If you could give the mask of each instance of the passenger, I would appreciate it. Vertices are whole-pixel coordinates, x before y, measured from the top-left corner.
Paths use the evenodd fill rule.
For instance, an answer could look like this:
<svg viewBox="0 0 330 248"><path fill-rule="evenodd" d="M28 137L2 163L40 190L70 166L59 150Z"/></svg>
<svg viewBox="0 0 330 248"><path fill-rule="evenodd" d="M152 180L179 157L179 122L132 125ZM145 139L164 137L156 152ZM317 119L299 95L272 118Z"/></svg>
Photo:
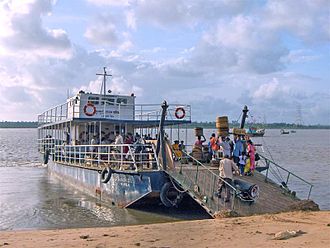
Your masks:
<svg viewBox="0 0 330 248"><path fill-rule="evenodd" d="M222 189L225 188L226 193L225 202L228 202L230 199L230 187L224 182L226 182L230 185L232 185L233 173L234 170L237 174L239 174L239 170L236 164L226 155L225 158L220 161L219 170L219 176L220 176L219 180L218 197L221 198Z"/></svg>
<svg viewBox="0 0 330 248"><path fill-rule="evenodd" d="M231 159L233 155L234 145L233 141L228 137L226 139L228 142L230 146L230 157Z"/></svg>
<svg viewBox="0 0 330 248"><path fill-rule="evenodd" d="M96 154L95 154L97 151L97 146L94 145L97 145L97 135L94 135L90 142L90 146L89 151L90 149L90 154L91 158L95 158L96 156Z"/></svg>
<svg viewBox="0 0 330 248"><path fill-rule="evenodd" d="M247 157L246 154L247 153L243 151L241 155L239 157L239 164L240 172L240 176L244 175L244 171Z"/></svg>
<svg viewBox="0 0 330 248"><path fill-rule="evenodd" d="M179 145L179 147L180 151L185 152L186 151L185 147L184 142L182 139L181 142Z"/></svg>
<svg viewBox="0 0 330 248"><path fill-rule="evenodd" d="M144 139L142 139L140 135L137 133L136 133L134 145L135 149L135 152L136 154L141 152L142 150L142 146L144 143Z"/></svg>
<svg viewBox="0 0 330 248"><path fill-rule="evenodd" d="M197 140L196 140L194 145L197 146L198 146L202 147L204 142L206 141L205 137L204 136L205 135L201 136L197 136ZM203 141L202 138L202 136L203 137Z"/></svg>
<svg viewBox="0 0 330 248"><path fill-rule="evenodd" d="M115 138L115 134L114 131L111 131L108 138L110 144L114 142L116 137Z"/></svg>
<svg viewBox="0 0 330 248"><path fill-rule="evenodd" d="M182 152L179 147L179 140L175 140L173 145L172 146L173 151L175 156L175 158L181 158L182 156Z"/></svg>
<svg viewBox="0 0 330 248"><path fill-rule="evenodd" d="M138 140L140 135L136 132L134 136L133 137L133 143L134 143Z"/></svg>
<svg viewBox="0 0 330 248"><path fill-rule="evenodd" d="M247 143L248 144L247 147L247 151L250 158L250 170L252 175L253 175L255 168L255 147L252 141L250 140L248 140Z"/></svg>
<svg viewBox="0 0 330 248"><path fill-rule="evenodd" d="M239 156L242 154L243 150L243 144L239 136L236 135L234 138L234 143L233 158L234 162L238 165L239 161Z"/></svg>
<svg viewBox="0 0 330 248"><path fill-rule="evenodd" d="M121 136L119 131L117 131L116 134L115 139L115 143L116 145L121 144L123 144L123 137Z"/></svg>
<svg viewBox="0 0 330 248"><path fill-rule="evenodd" d="M249 155L245 155L247 156L246 161L246 163L244 169L244 175L250 176L251 175L250 168L250 160Z"/></svg>
<svg viewBox="0 0 330 248"><path fill-rule="evenodd" d="M223 148L222 149L225 157L227 155L230 159L231 155L231 150L229 142L230 139L227 136L227 140L225 137L222 137L220 140L219 146Z"/></svg>
<svg viewBox="0 0 330 248"><path fill-rule="evenodd" d="M125 158L128 159L129 155L129 149L131 144L133 144L133 135L130 133L128 133L125 137L124 143L125 145L123 148L123 153L126 154Z"/></svg>
<svg viewBox="0 0 330 248"><path fill-rule="evenodd" d="M217 140L215 133L212 133L210 140L210 144L212 155L212 159L215 159L216 153L218 152L219 148Z"/></svg>

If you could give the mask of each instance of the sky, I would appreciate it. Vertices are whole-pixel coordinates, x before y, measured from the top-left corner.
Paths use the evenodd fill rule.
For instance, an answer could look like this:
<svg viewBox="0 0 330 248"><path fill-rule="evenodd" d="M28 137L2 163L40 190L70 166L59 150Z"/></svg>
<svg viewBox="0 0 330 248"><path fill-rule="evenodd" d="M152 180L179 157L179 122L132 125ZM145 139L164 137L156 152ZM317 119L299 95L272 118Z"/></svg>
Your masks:
<svg viewBox="0 0 330 248"><path fill-rule="evenodd" d="M170 103L191 104L193 121L215 121L216 116L228 115L231 121L238 120L243 106L247 105L250 110L250 121L295 123L300 120L305 124L330 124L330 0L104 0L0 0L0 120L36 120L38 114L51 107L65 102L68 94L75 95L80 89L100 93L101 79L94 74L102 72L104 65L113 76L108 81L107 86L113 93L136 94L136 103L160 103L165 99Z"/></svg>

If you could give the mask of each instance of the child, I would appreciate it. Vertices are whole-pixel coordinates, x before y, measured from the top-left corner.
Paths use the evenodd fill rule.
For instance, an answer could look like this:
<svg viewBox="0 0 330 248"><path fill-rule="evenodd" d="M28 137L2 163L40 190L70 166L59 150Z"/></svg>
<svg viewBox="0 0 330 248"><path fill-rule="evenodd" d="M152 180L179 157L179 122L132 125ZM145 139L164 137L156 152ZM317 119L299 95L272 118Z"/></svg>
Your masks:
<svg viewBox="0 0 330 248"><path fill-rule="evenodd" d="M245 152L241 152L243 153L239 156L239 164L240 172L240 176L244 175L244 171L246 163L246 159L247 157Z"/></svg>
<svg viewBox="0 0 330 248"><path fill-rule="evenodd" d="M244 169L244 175L250 175L250 159L248 155L246 158L246 163Z"/></svg>

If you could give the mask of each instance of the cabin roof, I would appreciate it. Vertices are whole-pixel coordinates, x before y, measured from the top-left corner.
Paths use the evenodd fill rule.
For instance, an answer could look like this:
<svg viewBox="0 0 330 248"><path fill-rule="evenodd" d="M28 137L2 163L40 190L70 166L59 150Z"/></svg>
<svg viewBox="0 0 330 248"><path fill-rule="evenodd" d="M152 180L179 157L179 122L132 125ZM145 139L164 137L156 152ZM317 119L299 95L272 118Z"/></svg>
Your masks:
<svg viewBox="0 0 330 248"><path fill-rule="evenodd" d="M46 127L50 127L55 125L64 123L69 122L77 123L77 124L81 123L96 122L100 122L105 123L103 122L114 124L126 124L131 125L134 127L139 127L143 128L150 127L158 127L159 125L159 120L125 120L119 119L121 120L115 119L94 118L72 118L74 119L62 121L49 123L41 124L40 123L39 128ZM164 124L165 126L176 125L188 124L192 122L189 120L165 120Z"/></svg>

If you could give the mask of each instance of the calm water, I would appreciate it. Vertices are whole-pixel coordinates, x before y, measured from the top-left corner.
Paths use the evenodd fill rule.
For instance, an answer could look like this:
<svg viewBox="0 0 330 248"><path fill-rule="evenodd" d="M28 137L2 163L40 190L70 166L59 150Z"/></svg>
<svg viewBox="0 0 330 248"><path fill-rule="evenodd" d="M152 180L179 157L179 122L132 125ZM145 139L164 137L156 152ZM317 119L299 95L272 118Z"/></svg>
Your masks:
<svg viewBox="0 0 330 248"><path fill-rule="evenodd" d="M40 166L36 145L37 129L0 129L0 230L61 228L80 227L105 226L164 222L183 219L204 217L197 213L183 213L179 211L173 211L169 212L162 209L152 212L147 212L129 209L121 209L98 204L95 199L70 188L56 179L49 176L46 169ZM280 135L279 130L267 130L264 138L253 138L254 142L263 144L264 153L269 156L269 152L277 163L287 168L315 185L312 194L312 199L316 201L322 209L330 209L330 164L329 160L330 148L330 130L297 130L296 134ZM304 197L308 195L308 187L295 180L291 180L291 186ZM192 143L194 138L191 130L188 136L188 143ZM209 137L213 130L205 130L205 136ZM282 177L286 178L286 175L282 173ZM172 136L177 135L173 131Z"/></svg>

